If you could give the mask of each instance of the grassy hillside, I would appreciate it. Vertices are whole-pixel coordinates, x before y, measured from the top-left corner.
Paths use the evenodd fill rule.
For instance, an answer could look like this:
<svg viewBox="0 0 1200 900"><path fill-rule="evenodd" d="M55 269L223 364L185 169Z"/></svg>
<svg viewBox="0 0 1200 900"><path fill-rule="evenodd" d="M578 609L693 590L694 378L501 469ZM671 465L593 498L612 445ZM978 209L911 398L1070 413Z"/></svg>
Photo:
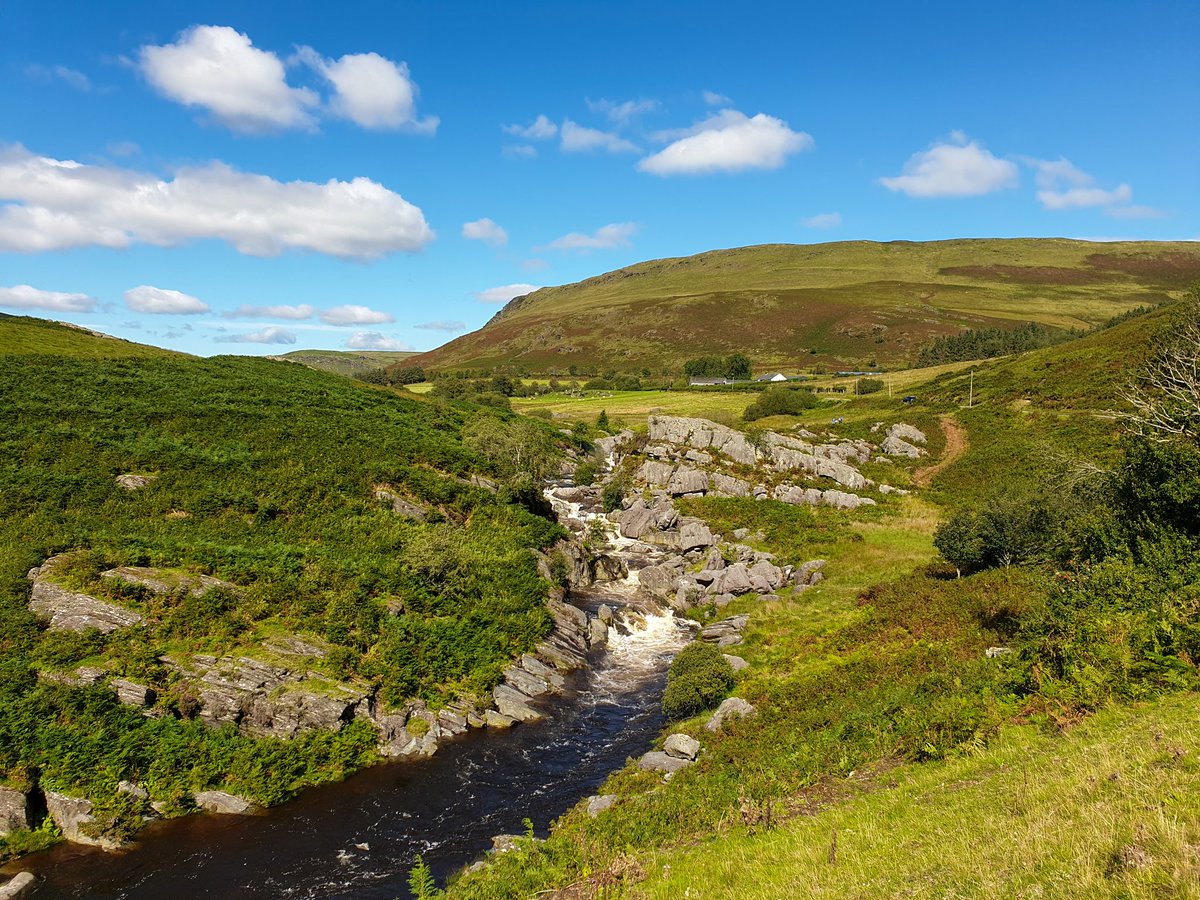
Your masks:
<svg viewBox="0 0 1200 900"><path fill-rule="evenodd" d="M41 355L91 359L143 359L182 356L176 352L132 342L91 331L77 326L30 317L1 315L0 320L0 353L9 356Z"/></svg>
<svg viewBox="0 0 1200 900"><path fill-rule="evenodd" d="M746 499L695 499L681 505L725 535L743 527L781 562L825 558L826 581L770 601L740 599L720 613L750 615L735 694L756 705L755 717L709 732L704 714L669 726L700 741L700 757L668 781L628 764L599 790L618 799L595 819L580 805L557 821L545 843L531 842L448 885L449 898L644 897L932 896L1197 897L1200 834L1200 746L1192 729L1200 698L1196 489L1200 447L1122 445L1115 395L1181 310L1178 304L1073 342L976 367L974 407L966 408L969 375L947 369L910 386L919 401L907 406L885 395L839 398L836 407L754 423L783 429L798 422L823 432L836 411L838 436L867 437L874 422L907 421L929 433L929 457L913 464L884 463L870 474L905 488L917 487L920 471L951 449L940 420L966 426L966 445L928 490L849 513ZM939 526L959 505L997 513L1007 540L1023 541L1042 528L1053 534L1038 554L963 572L939 560ZM1076 485L1070 468L1079 460L1111 468L1113 476ZM1052 510L1040 522L1029 509Z"/></svg>
<svg viewBox="0 0 1200 900"><path fill-rule="evenodd" d="M323 350L298 350L282 354L274 358L302 364L311 368L351 377L369 371L383 369L393 365L400 364L417 354L413 352L395 351L345 351Z"/></svg>
<svg viewBox="0 0 1200 900"><path fill-rule="evenodd" d="M461 432L474 413L281 362L237 357L194 359L27 320L0 320L0 626L0 782L39 780L44 787L92 797L102 823L119 833L141 814L115 791L120 779L136 780L173 811L186 808L190 792L216 786L271 804L307 784L335 778L372 757L376 734L356 722L340 732L317 731L295 741L248 737L194 721L195 702L161 657L205 654L271 661L268 642L295 634L323 649L307 683L373 685L384 709L420 697L437 706L448 698L489 690L508 661L547 634L546 591L529 550L557 539L558 527L467 481L473 473L494 474L489 464L465 446ZM63 551L78 551L61 573L62 584L141 613L146 623L104 635L48 630L30 614L28 569ZM235 586L192 597L185 591L157 595L96 576L114 566L153 566L172 578L212 575ZM157 694L152 718L119 703L109 687L66 684L80 664L151 686ZM424 521L398 515L373 495L379 484L426 510ZM126 473L149 477L149 484L128 491L115 480Z"/></svg>
<svg viewBox="0 0 1200 900"><path fill-rule="evenodd" d="M1065 329L1090 327L1132 306L1158 303L1200 277L1200 247L1193 243L1095 243L1058 239L978 240L919 243L846 242L815 245L764 245L647 262L562 287L545 288L513 301L482 329L415 358L416 364L446 369L512 367L544 372L558 370L679 371L684 360L708 353L746 352L759 370L774 368L796 371L818 365L865 367L872 359L888 368L910 364L927 340L966 328L1007 327L1030 321Z"/></svg>

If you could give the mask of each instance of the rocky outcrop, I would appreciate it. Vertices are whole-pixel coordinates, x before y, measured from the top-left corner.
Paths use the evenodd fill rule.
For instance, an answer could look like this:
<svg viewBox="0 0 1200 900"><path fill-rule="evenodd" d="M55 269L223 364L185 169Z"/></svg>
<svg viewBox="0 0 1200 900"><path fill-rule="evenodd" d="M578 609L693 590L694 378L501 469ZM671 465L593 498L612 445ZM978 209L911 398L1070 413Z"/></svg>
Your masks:
<svg viewBox="0 0 1200 900"><path fill-rule="evenodd" d="M17 900L22 897L29 896L36 884L36 877L30 872L24 871L16 874L6 883L0 887L0 900Z"/></svg>
<svg viewBox="0 0 1200 900"><path fill-rule="evenodd" d="M123 678L114 678L108 683L117 695L118 701L125 705L141 708L149 707L154 705L156 698L154 690L146 685Z"/></svg>
<svg viewBox="0 0 1200 900"><path fill-rule="evenodd" d="M93 803L85 798L73 797L53 791L44 791L48 815L62 834L64 838L70 842L95 846L110 850L117 849L121 843L110 838L92 834L96 821L93 815Z"/></svg>
<svg viewBox="0 0 1200 900"><path fill-rule="evenodd" d="M586 810L589 817L594 818L603 812L613 807L616 803L618 799L617 795L608 794L589 797L586 803Z"/></svg>
<svg viewBox="0 0 1200 900"><path fill-rule="evenodd" d="M232 815L244 815L256 812L257 808L252 802L240 796L222 790L207 790L194 793L193 799L198 807L208 813Z"/></svg>
<svg viewBox="0 0 1200 900"><path fill-rule="evenodd" d="M146 487L158 478L156 475L149 475L129 473L116 476L115 480L118 485L126 490L132 491L141 489Z"/></svg>
<svg viewBox="0 0 1200 900"><path fill-rule="evenodd" d="M27 792L14 788L0 787L0 838L16 830L30 828L32 824L29 812L29 798Z"/></svg>
<svg viewBox="0 0 1200 900"><path fill-rule="evenodd" d="M789 484L781 484L774 489L774 498L782 502L797 505L825 505L840 509L852 510L864 506L876 505L876 501L871 498L836 490L821 490L814 488L804 488Z"/></svg>
<svg viewBox="0 0 1200 900"><path fill-rule="evenodd" d="M70 590L54 582L52 578L56 562L62 557L56 557L47 561L43 566L31 569L27 576L33 583L29 608L38 618L47 621L50 629L84 631L93 628L105 634L141 623L143 619L140 614L116 604L83 593Z"/></svg>
<svg viewBox="0 0 1200 900"><path fill-rule="evenodd" d="M677 733L669 736L664 743L664 752L671 756L692 761L696 759L700 749L700 743L695 739L687 735Z"/></svg>
<svg viewBox="0 0 1200 900"><path fill-rule="evenodd" d="M677 757L662 751L652 751L643 755L638 762L639 767L644 770L662 772L669 775L679 771L691 764L691 760Z"/></svg>
<svg viewBox="0 0 1200 900"><path fill-rule="evenodd" d="M709 484L707 475L702 471L681 465L672 474L667 485L667 491L673 496L700 495L708 491Z"/></svg>
<svg viewBox="0 0 1200 900"><path fill-rule="evenodd" d="M743 642L742 633L748 621L748 615L743 614L718 621L703 628L698 635L699 640L715 644L719 647L731 646Z"/></svg>
<svg viewBox="0 0 1200 900"><path fill-rule="evenodd" d="M752 716L757 712L753 705L741 698L731 697L723 701L706 724L705 728L710 731L718 731L728 720Z"/></svg>
<svg viewBox="0 0 1200 900"><path fill-rule="evenodd" d="M372 496L377 500L390 504L394 513L398 516L419 521L423 521L428 517L429 510L421 504L403 496L391 485L382 484L374 486Z"/></svg>
<svg viewBox="0 0 1200 900"><path fill-rule="evenodd" d="M650 440L688 446L700 450L711 449L740 464L752 466L758 461L756 451L744 434L727 427L703 419L679 417L655 416L651 415L648 420Z"/></svg>
<svg viewBox="0 0 1200 900"><path fill-rule="evenodd" d="M177 591L185 591L194 596L199 596L212 589L219 588L236 592L236 585L208 575L184 573L150 567L122 566L102 572L101 577L125 582L146 588L157 594L165 594Z"/></svg>
<svg viewBox="0 0 1200 900"><path fill-rule="evenodd" d="M337 730L360 714L368 714L368 686L330 680L304 670L298 671L249 657L215 657L198 654L188 658L165 656L160 660L183 677L199 703L198 718L212 727L233 723L249 734L289 739L311 729Z"/></svg>

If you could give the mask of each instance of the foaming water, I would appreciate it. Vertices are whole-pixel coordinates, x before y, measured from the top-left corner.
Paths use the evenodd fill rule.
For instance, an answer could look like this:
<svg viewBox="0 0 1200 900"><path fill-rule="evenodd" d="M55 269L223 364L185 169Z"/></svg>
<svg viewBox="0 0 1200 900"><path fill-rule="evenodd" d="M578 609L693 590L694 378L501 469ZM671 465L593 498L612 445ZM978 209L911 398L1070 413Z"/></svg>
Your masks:
<svg viewBox="0 0 1200 900"><path fill-rule="evenodd" d="M409 897L406 874L420 853L439 879L480 857L496 833L520 833L527 816L543 834L550 821L597 788L609 773L646 750L663 725L660 704L668 660L688 641L688 631L669 615L622 609L610 634L609 648L590 670L574 675L569 696L553 701L549 719L502 732L472 733L444 746L431 759L379 765L338 784L306 791L298 800L258 817L188 816L147 827L133 849L116 855L67 844L22 860L18 866L40 876L34 897L139 898L384 898ZM624 598L610 594L590 596L587 601L618 603Z"/></svg>

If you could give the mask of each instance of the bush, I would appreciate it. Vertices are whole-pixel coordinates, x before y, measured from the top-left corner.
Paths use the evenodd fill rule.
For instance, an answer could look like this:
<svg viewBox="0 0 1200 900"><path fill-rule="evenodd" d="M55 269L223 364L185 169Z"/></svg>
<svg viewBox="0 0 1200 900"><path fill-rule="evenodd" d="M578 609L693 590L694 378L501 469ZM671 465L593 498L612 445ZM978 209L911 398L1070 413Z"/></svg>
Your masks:
<svg viewBox="0 0 1200 900"><path fill-rule="evenodd" d="M1037 497L1013 498L995 498L980 510L959 511L939 527L934 537L934 544L944 558L962 573L970 573L990 568L1052 561L1065 538L1067 516L1059 502Z"/></svg>
<svg viewBox="0 0 1200 900"><path fill-rule="evenodd" d="M577 465L574 475L574 481L577 486L589 486L594 483L599 470L598 466L593 460L587 460Z"/></svg>
<svg viewBox="0 0 1200 900"><path fill-rule="evenodd" d="M884 380L875 378L860 378L857 384L857 394L862 395L866 395L876 393L882 391L886 386Z"/></svg>
<svg viewBox="0 0 1200 900"><path fill-rule="evenodd" d="M820 402L810 390L802 388L782 387L771 387L743 412L743 418L747 422L774 415L798 415L803 412L821 406Z"/></svg>
<svg viewBox="0 0 1200 900"><path fill-rule="evenodd" d="M676 719L690 717L714 706L727 696L734 683L734 670L719 649L709 644L693 643L684 649L673 661L668 671L668 684L663 697L662 706L664 714L669 718Z"/></svg>

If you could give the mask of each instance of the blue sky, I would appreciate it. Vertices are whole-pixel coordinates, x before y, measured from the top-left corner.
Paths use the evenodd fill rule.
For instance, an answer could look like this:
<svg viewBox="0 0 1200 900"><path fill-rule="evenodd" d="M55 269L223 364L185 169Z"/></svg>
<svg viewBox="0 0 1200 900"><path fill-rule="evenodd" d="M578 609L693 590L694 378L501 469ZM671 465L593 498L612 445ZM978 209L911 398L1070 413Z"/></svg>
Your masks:
<svg viewBox="0 0 1200 900"><path fill-rule="evenodd" d="M6 0L0 26L0 310L69 320L129 338L197 353L274 353L305 347L427 349L483 324L520 287L566 283L646 259L756 243L1031 236L1150 239L1200 239L1200 6L1194 3L834 4L624 3L106 3L74 4Z"/></svg>

